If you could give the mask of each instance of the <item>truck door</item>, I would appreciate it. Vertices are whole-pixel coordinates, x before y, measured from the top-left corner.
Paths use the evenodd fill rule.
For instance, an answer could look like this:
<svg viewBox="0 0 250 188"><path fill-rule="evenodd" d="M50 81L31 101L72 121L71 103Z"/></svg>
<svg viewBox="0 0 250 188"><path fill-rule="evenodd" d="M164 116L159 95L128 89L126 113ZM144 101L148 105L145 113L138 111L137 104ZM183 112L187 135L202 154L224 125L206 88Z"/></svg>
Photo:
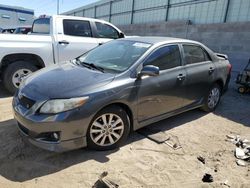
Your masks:
<svg viewBox="0 0 250 188"><path fill-rule="evenodd" d="M58 52L57 57L58 55L58 62L61 62L73 59L98 46L98 42L96 38L93 38L90 22L86 20L68 19L61 19L60 22L62 27L56 27L58 28L57 37L56 43Z"/></svg>

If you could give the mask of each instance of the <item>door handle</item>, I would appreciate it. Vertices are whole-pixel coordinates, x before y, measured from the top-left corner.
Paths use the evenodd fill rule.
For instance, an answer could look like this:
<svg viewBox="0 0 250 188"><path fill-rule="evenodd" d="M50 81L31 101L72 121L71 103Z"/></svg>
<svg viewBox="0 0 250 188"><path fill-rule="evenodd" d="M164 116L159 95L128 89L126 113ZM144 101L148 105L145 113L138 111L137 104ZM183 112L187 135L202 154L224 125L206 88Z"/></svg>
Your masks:
<svg viewBox="0 0 250 188"><path fill-rule="evenodd" d="M65 45L69 44L69 42L65 40L61 41L59 41L59 44Z"/></svg>
<svg viewBox="0 0 250 188"><path fill-rule="evenodd" d="M214 67L210 67L209 70L209 74L212 74L215 70L215 68Z"/></svg>
<svg viewBox="0 0 250 188"><path fill-rule="evenodd" d="M179 74L177 77L177 78L179 81L183 81L184 80L186 76L182 74Z"/></svg>

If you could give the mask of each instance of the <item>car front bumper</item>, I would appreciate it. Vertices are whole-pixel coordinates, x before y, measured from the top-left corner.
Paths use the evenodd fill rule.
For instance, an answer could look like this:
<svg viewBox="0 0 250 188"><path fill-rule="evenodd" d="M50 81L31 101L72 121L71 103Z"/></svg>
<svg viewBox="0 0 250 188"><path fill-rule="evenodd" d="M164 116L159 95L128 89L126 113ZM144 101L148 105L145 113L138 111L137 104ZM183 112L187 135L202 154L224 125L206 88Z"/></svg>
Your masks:
<svg viewBox="0 0 250 188"><path fill-rule="evenodd" d="M14 97L13 102L13 111L14 117L17 122L18 129L19 129L21 134L25 140L36 146L46 150L57 152L62 152L76 149L88 146L87 145L86 134L89 122L89 119L83 118L71 117L75 114L74 110L69 112L65 112L60 114L54 115L40 115L32 112L32 109L28 110L17 102L19 101ZM57 133L59 139L53 139L49 138L55 133Z"/></svg>
<svg viewBox="0 0 250 188"><path fill-rule="evenodd" d="M87 145L86 142L86 138L84 137L70 140L66 141L54 142L46 142L37 140L27 135L19 128L21 135L22 135L25 142L28 142L36 146L37 147L50 151L57 152L64 152L80 148L84 147Z"/></svg>

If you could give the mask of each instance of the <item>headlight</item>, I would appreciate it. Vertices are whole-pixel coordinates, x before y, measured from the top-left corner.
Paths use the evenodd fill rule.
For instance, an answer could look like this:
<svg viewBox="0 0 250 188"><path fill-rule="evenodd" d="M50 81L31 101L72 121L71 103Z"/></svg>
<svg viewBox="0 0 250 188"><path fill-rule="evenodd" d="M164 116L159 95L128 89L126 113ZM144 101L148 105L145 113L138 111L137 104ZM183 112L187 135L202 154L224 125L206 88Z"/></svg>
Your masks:
<svg viewBox="0 0 250 188"><path fill-rule="evenodd" d="M44 104L43 105L40 110L40 113L49 114L54 114L70 110L81 106L87 101L89 97L79 97L79 98L61 99L50 100L48 101Z"/></svg>

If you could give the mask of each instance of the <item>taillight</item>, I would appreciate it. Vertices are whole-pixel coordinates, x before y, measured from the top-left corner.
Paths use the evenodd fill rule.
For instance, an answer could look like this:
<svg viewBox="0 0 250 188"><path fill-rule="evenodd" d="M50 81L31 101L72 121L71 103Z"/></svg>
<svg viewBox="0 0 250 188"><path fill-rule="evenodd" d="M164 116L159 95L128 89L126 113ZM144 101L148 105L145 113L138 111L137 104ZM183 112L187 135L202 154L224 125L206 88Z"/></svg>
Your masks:
<svg viewBox="0 0 250 188"><path fill-rule="evenodd" d="M232 66L229 62L227 68L228 66L228 74L230 74L232 69Z"/></svg>

